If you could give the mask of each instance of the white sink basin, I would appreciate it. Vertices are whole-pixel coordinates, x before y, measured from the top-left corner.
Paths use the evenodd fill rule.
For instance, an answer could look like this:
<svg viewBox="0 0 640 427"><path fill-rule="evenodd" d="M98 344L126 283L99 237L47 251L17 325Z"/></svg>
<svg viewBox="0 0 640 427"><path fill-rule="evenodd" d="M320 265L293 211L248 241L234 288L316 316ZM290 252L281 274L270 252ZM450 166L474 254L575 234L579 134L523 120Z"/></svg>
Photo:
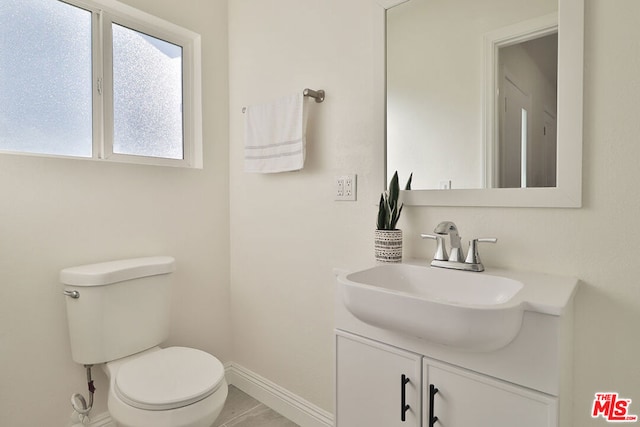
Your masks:
<svg viewBox="0 0 640 427"><path fill-rule="evenodd" d="M357 272L341 274L338 279L344 305L358 319L370 325L399 332L453 348L470 351L491 351L504 347L514 339L520 330L526 303L522 296L526 294L524 282L515 279L484 273L466 272L406 264L381 265Z"/></svg>

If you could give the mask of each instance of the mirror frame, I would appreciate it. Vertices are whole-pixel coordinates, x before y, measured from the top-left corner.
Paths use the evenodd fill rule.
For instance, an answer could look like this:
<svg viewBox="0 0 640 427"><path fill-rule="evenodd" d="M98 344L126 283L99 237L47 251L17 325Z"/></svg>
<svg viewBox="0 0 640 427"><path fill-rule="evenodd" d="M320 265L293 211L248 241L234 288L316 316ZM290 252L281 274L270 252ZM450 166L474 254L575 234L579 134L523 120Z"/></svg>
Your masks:
<svg viewBox="0 0 640 427"><path fill-rule="evenodd" d="M552 188L500 188L402 191L403 204L411 206L544 207L567 208L580 208L582 204L582 146L583 124L584 0L558 0L558 96L557 115L558 119L557 132L557 186ZM374 58L374 88L377 93L374 99L375 117L381 117L380 124L375 130L382 140L380 145L385 148L384 162L386 167L386 10L409 0L373 0L376 6L373 14Z"/></svg>

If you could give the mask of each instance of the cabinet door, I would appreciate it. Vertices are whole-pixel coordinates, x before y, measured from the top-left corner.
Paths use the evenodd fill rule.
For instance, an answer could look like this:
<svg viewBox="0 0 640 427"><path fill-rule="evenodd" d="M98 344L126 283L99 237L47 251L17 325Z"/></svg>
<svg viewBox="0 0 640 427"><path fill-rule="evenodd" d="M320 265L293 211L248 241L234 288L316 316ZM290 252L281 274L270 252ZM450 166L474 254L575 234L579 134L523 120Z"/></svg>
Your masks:
<svg viewBox="0 0 640 427"><path fill-rule="evenodd" d="M337 331L336 340L336 427L419 427L421 415L421 356L370 340L353 335Z"/></svg>
<svg viewBox="0 0 640 427"><path fill-rule="evenodd" d="M557 399L551 396L511 384L489 377L437 362L433 362L425 357L423 369L425 389L424 396L423 427L439 426L456 427L557 427ZM433 397L433 409L432 416L438 418L437 422L430 424L430 388L432 384L437 390Z"/></svg>

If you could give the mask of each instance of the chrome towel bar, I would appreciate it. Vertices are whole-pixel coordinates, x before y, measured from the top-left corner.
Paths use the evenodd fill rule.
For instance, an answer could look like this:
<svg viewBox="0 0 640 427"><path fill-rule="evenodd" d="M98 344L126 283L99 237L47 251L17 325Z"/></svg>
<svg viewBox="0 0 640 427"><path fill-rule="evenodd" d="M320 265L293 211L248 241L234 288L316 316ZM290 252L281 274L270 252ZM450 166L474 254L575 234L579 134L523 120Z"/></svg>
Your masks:
<svg viewBox="0 0 640 427"><path fill-rule="evenodd" d="M316 103L320 103L324 101L325 97L325 91L323 90L315 90L307 88L306 87L303 91L303 95L306 96L314 98ZM246 113L246 107L242 107L242 113Z"/></svg>
<svg viewBox="0 0 640 427"><path fill-rule="evenodd" d="M320 103L324 101L325 97L325 92L324 90L320 90L316 91L311 89L305 88L302 95L311 97L315 99L316 103Z"/></svg>

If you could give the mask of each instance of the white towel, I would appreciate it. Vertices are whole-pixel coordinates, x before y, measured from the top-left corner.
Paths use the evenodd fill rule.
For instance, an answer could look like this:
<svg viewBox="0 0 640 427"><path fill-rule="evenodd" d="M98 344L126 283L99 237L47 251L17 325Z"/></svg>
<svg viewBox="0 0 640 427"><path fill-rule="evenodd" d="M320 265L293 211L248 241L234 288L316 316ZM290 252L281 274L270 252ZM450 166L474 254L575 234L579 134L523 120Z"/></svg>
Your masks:
<svg viewBox="0 0 640 427"><path fill-rule="evenodd" d="M294 95L283 97L267 104L248 106L245 112L245 172L260 173L271 173L300 170L304 167L306 139L306 115L304 109L304 98L302 92Z"/></svg>

